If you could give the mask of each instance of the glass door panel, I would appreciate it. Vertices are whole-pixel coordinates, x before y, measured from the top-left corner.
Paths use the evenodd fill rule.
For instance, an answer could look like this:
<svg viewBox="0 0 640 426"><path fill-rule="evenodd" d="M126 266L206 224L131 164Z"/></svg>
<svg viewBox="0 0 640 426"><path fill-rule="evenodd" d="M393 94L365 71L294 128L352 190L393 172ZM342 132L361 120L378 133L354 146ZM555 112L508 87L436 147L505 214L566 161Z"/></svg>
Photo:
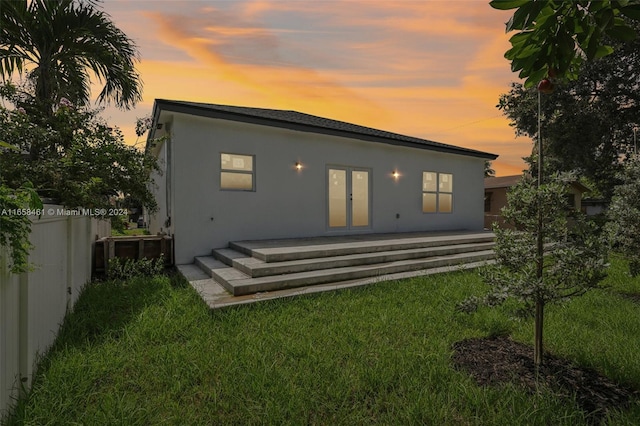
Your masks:
<svg viewBox="0 0 640 426"><path fill-rule="evenodd" d="M329 169L328 179L329 225L331 227L347 227L347 175L346 170L334 169Z"/></svg>
<svg viewBox="0 0 640 426"><path fill-rule="evenodd" d="M369 226L369 173L366 171L360 171L352 170L351 175L351 227L365 227Z"/></svg>
<svg viewBox="0 0 640 426"><path fill-rule="evenodd" d="M345 167L346 168L328 168L328 222L330 228L344 228L348 229L352 228L367 227L370 225L370 192L369 171L363 170L357 170Z"/></svg>

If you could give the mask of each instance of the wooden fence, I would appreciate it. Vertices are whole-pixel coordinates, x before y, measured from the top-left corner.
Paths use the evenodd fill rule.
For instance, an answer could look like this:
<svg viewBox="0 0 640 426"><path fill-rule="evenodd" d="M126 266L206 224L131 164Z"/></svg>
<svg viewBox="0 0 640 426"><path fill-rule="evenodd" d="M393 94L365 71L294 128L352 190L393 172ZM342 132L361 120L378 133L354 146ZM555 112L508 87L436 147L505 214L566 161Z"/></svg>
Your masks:
<svg viewBox="0 0 640 426"><path fill-rule="evenodd" d="M139 236L126 236L108 237L102 238L95 242L94 272L99 273L105 273L108 269L109 260L114 258L135 259L156 259L163 255L166 265L170 266L174 264L173 247L173 241L172 237L161 235L143 235Z"/></svg>

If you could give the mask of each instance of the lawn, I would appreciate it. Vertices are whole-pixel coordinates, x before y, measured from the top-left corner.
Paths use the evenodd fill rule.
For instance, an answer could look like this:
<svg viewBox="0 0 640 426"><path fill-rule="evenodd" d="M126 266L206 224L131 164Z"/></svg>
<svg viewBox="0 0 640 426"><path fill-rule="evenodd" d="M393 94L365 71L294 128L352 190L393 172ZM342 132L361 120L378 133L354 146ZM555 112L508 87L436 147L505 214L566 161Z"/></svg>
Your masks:
<svg viewBox="0 0 640 426"><path fill-rule="evenodd" d="M133 228L131 229L126 229L121 232L117 230L113 229L112 230L111 235L114 236L129 236L146 235L150 235L150 232L145 228Z"/></svg>
<svg viewBox="0 0 640 426"><path fill-rule="evenodd" d="M532 340L532 322L513 319L508 308L481 311L470 315L455 312L455 305L469 295L481 293L484 287L475 272L457 272L403 281L381 283L366 287L210 311L189 286L176 277L140 278L122 284L108 282L89 285L63 327L54 348L42 362L31 392L5 421L9 424L43 425L48 424L336 424L565 425L585 424L585 414L573 402L542 386L534 395L515 385L479 387L467 372L452 367L452 344L466 338L507 334L528 345ZM640 390L640 304L620 293L640 293L640 278L632 279L625 274L625 263L615 258L605 288L548 310L545 340L550 353L567 358L582 367L592 368L627 387ZM640 424L640 400L637 395L628 409L611 413L607 424Z"/></svg>

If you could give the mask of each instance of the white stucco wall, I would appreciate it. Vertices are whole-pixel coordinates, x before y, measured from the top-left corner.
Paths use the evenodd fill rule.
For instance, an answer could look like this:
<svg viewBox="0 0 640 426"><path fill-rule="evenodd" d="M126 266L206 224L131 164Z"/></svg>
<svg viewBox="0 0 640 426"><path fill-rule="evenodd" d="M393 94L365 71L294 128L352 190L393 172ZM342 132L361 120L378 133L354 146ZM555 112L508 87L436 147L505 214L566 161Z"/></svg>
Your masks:
<svg viewBox="0 0 640 426"><path fill-rule="evenodd" d="M250 239L283 238L345 234L328 229L327 221L327 166L365 167L370 170L372 203L371 226L366 232L385 233L430 230L481 230L483 226L483 181L484 159L331 136L180 114L174 114L172 126L172 197L176 263L191 263L194 256L210 254L212 249L227 246L228 242ZM220 191L220 153L255 155L256 188L254 192ZM433 171L453 174L454 212L450 214L422 214L422 171ZM164 223L162 209L153 223ZM390 175L396 169L402 175L395 181ZM294 164L299 161L305 167L300 171L295 171Z"/></svg>
<svg viewBox="0 0 640 426"><path fill-rule="evenodd" d="M150 232L154 234L161 232L171 233L169 229L165 226L165 220L169 214L167 202L167 182L168 176L167 145L171 142L168 140L161 140L156 147L158 163L160 170L152 172L151 191L155 198L158 208L156 214L150 215L148 224Z"/></svg>

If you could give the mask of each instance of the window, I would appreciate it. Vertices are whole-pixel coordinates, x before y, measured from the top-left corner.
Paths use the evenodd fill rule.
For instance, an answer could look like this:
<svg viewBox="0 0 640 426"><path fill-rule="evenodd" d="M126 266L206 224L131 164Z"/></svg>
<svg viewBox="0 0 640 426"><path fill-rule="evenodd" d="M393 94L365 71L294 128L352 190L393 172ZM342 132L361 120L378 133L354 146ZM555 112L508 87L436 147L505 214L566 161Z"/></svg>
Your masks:
<svg viewBox="0 0 640 426"><path fill-rule="evenodd" d="M220 186L222 190L253 191L255 186L254 171L254 157L249 155L244 155L221 153L221 163Z"/></svg>
<svg viewBox="0 0 640 426"><path fill-rule="evenodd" d="M492 192L487 192L485 193L484 202L484 212L486 213L491 212L491 206Z"/></svg>
<svg viewBox="0 0 640 426"><path fill-rule="evenodd" d="M422 197L423 213L451 213L453 209L453 174L430 172L423 172Z"/></svg>

